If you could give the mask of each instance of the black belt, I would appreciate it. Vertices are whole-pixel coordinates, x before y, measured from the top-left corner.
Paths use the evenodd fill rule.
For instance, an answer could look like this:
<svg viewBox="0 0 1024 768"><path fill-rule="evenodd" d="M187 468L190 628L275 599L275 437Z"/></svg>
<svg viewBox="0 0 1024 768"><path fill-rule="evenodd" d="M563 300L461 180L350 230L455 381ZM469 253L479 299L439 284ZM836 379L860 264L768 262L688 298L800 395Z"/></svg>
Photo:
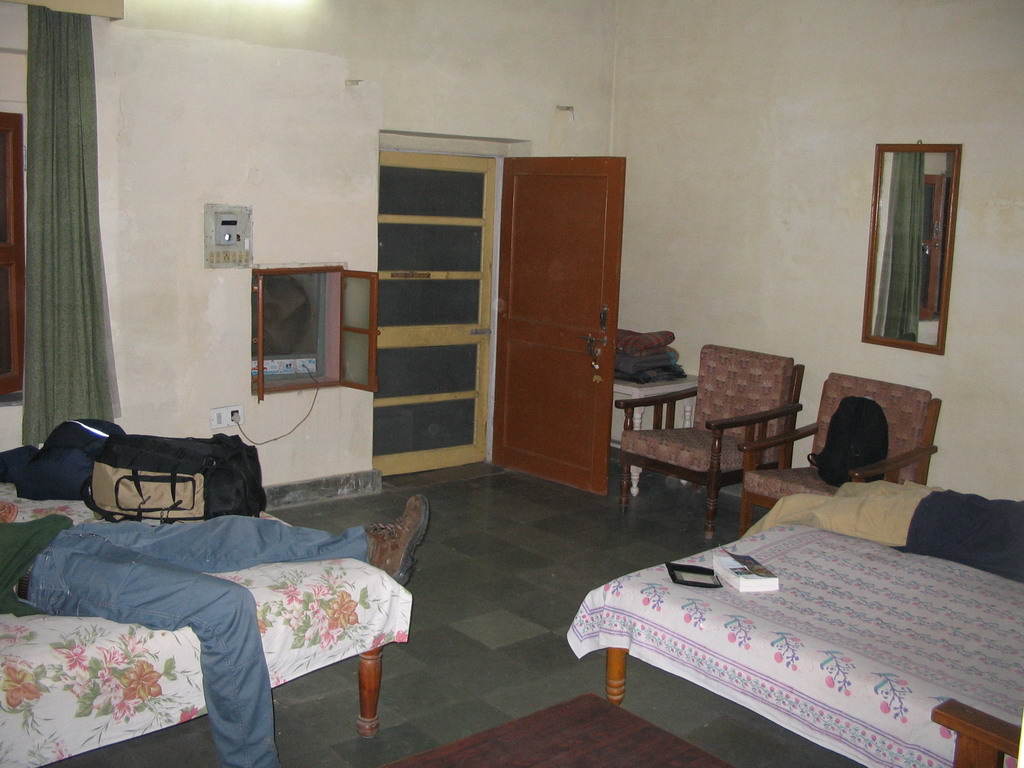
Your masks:
<svg viewBox="0 0 1024 768"><path fill-rule="evenodd" d="M18 598L24 601L28 601L28 590L31 571L31 564L29 568L25 573L18 581L15 590Z"/></svg>

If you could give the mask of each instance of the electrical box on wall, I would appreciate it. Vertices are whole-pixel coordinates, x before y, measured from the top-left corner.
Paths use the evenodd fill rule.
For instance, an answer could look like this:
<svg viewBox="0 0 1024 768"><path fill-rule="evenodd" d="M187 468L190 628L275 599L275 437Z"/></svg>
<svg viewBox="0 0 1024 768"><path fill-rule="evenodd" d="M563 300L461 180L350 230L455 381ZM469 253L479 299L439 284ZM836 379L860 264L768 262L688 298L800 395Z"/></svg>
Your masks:
<svg viewBox="0 0 1024 768"><path fill-rule="evenodd" d="M251 207L210 204L205 204L205 267L210 268L221 268L250 267L252 263L252 234Z"/></svg>

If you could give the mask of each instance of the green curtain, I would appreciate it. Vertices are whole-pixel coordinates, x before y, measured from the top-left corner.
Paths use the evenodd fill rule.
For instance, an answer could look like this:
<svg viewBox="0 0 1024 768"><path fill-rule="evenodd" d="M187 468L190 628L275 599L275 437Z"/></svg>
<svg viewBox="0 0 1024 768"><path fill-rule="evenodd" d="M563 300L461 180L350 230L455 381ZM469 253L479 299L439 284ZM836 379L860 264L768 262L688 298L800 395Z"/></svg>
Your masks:
<svg viewBox="0 0 1024 768"><path fill-rule="evenodd" d="M41 443L56 424L71 418L113 418L107 346L107 325L99 225L96 135L96 107L91 18L83 15L58 13L34 6L28 8L27 112L26 328L23 439L26 444Z"/></svg>
<svg viewBox="0 0 1024 768"><path fill-rule="evenodd" d="M884 309L878 316L877 334L887 338L917 342L921 302L922 262L922 237L924 221L924 152L893 152L888 218L882 266L882 289L878 298Z"/></svg>

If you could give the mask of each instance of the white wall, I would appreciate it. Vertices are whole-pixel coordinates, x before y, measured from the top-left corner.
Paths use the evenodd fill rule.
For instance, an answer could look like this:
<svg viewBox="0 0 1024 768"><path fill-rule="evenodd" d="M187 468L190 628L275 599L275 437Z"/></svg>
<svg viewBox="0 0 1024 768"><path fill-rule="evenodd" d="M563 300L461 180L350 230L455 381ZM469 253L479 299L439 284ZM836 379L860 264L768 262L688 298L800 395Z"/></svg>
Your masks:
<svg viewBox="0 0 1024 768"><path fill-rule="evenodd" d="M623 327L674 330L685 367L696 369L700 345L715 342L790 355L806 365L804 422L813 420L823 380L833 370L925 387L943 400L930 483L1015 500L1023 497L1019 452L1024 426L1024 322L1024 262L1021 245L1024 215L1024 4L1017 0L951 0L939 4L893 0L792 0L761 4L738 0L651 1L619 4L613 153L629 157L620 318ZM865 344L860 341L874 147L878 143L914 143L963 143L962 172L946 355L938 356Z"/></svg>
<svg viewBox="0 0 1024 768"><path fill-rule="evenodd" d="M285 433L305 416L312 393L271 394L261 405L249 393L249 271L203 269L203 205L208 202L253 206L255 261L260 264L343 261L353 268L376 269L377 133L383 128L470 136L511 137L531 141L538 154L605 154L609 145L614 20L611 0L561 2L555 8L539 0L497 4L462 1L281 3L271 0L180 0L169 4L127 0L124 21L94 20L99 126L101 221L122 423L128 431L173 435L209 435L209 408L243 403L247 434L257 442ZM259 448L267 485L367 470L371 467L372 395L354 390L321 390L311 417L292 435ZM15 41L6 48L24 50L25 8L0 2L0 39ZM20 407L0 408L0 441L10 447L20 443ZM0 77L0 101L23 77L23 55L14 54L22 74ZM559 104L575 106L574 114L556 110Z"/></svg>
<svg viewBox="0 0 1024 768"><path fill-rule="evenodd" d="M299 3L274 0L177 0L170 2L127 0L123 25L246 40L267 46L304 49L345 56L349 78L375 83L382 89L385 129L531 140L536 154L581 155L608 153L614 54L614 0L429 0L308 0ZM557 112L556 105L574 105L575 114Z"/></svg>
<svg viewBox="0 0 1024 768"><path fill-rule="evenodd" d="M203 38L185 34L132 29L97 20L95 28L104 222L104 247L123 425L135 432L207 435L211 406L244 404L247 434L258 442L287 432L309 410L312 392L270 395L261 405L250 395L250 272L243 269L205 269L203 265L203 203L250 205L253 209L253 260L260 264L343 262L356 269L376 268L376 143L381 121L381 92L371 85L346 87L347 65L342 57ZM362 447L370 442L369 393L334 388L320 391L313 414L294 435L260 448L267 484L370 467Z"/></svg>
<svg viewBox="0 0 1024 768"><path fill-rule="evenodd" d="M694 369L700 345L711 341L790 354L807 365L804 402L811 420L826 373L837 369L927 387L944 400L932 477L934 484L1014 498L1023 496L1015 454L1022 429L1022 271L1024 75L1024 4L1017 0L949 0L938 4L896 0L791 0L763 5L740 0L562 0L399 0L280 3L275 0L177 0L173 3L127 0L124 21L96 21L102 216L124 426L167 434L206 434L209 407L242 402L250 435L261 440L290 429L308 409L308 394L275 395L258 406L248 393L247 272L202 269L202 203L253 204L257 262L341 260L370 269L375 262L376 131L385 129L530 140L535 154L621 154L628 158L621 316L623 326L677 331L684 364ZM918 141L963 143L963 165L947 355L937 357L859 342L874 144ZM369 469L370 397L363 392L322 391L314 416L291 437L261 448L269 484ZM0 37L10 49L23 34L24 8L0 2ZM20 440L20 408L0 408L0 439L12 446ZM0 101L10 104L8 71L5 53Z"/></svg>

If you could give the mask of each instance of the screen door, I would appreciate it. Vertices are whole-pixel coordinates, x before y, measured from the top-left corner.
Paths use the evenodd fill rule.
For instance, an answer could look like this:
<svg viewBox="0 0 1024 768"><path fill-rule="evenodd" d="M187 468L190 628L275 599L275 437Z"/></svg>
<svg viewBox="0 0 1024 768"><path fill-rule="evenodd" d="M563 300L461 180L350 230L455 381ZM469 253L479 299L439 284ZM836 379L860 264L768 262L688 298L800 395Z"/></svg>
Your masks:
<svg viewBox="0 0 1024 768"><path fill-rule="evenodd" d="M379 330L377 363L378 387L374 402L374 466L387 476L482 461L486 453L490 311L495 162L494 158L381 152L378 228Z"/></svg>

